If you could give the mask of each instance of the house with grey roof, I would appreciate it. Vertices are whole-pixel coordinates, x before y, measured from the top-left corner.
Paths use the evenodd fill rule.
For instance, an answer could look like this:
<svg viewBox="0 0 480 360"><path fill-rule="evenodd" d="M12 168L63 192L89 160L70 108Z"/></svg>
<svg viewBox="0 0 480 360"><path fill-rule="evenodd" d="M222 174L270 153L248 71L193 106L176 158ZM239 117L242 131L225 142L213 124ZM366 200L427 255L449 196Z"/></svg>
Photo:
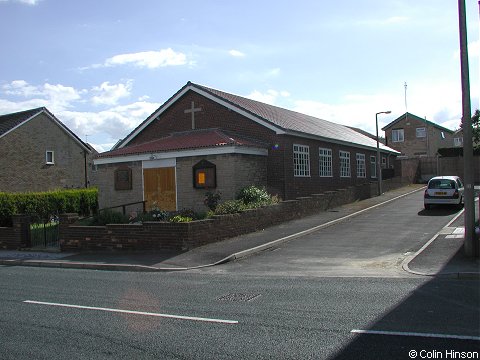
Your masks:
<svg viewBox="0 0 480 360"><path fill-rule="evenodd" d="M376 154L377 144L375 140L350 128L311 116L197 84L188 82L110 151L99 154L94 160L96 184L99 188L99 207L115 206L136 201L146 201L147 209L158 207L164 210L178 210L183 208L204 209L203 201L206 190L220 192L223 200L232 199L241 188L250 185L265 186L271 194L276 194L285 200L366 183L377 180ZM398 152L380 143L381 158L391 167Z"/></svg>
<svg viewBox="0 0 480 360"><path fill-rule="evenodd" d="M0 151L1 157L0 186L0 192L12 192L45 191L63 188L82 188L88 186L88 163L92 161L92 154L97 152L79 138L47 109L43 107L20 112L0 115Z"/></svg>

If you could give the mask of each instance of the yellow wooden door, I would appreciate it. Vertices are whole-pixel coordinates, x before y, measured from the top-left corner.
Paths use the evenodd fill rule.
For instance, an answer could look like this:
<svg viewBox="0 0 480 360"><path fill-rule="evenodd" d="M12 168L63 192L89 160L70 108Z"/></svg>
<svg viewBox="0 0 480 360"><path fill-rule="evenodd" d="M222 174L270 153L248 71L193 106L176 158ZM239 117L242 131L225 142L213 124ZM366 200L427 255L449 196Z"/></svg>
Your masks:
<svg viewBox="0 0 480 360"><path fill-rule="evenodd" d="M150 210L153 208L158 208L161 210L172 211L176 211L176 194L175 171L175 167L170 167L166 168L143 169L144 187L144 199L146 202L146 209Z"/></svg>

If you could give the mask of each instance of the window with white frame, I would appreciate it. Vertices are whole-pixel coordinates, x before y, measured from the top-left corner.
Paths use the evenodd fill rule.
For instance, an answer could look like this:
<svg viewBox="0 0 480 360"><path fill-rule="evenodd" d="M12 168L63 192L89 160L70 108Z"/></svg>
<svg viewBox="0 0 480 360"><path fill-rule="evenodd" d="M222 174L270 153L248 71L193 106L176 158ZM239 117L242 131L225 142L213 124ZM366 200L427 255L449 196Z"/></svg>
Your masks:
<svg viewBox="0 0 480 360"><path fill-rule="evenodd" d="M360 178L365 178L366 176L366 169L365 154L356 153L357 175L357 177Z"/></svg>
<svg viewBox="0 0 480 360"><path fill-rule="evenodd" d="M351 176L350 159L350 153L345 151L341 151L339 152L340 160L340 177L349 177Z"/></svg>
<svg viewBox="0 0 480 360"><path fill-rule="evenodd" d="M382 156L381 160L381 164L382 168L386 168L387 166L387 161L386 157Z"/></svg>
<svg viewBox="0 0 480 360"><path fill-rule="evenodd" d="M376 156L370 156L370 169L372 179L377 177L377 165Z"/></svg>
<svg viewBox="0 0 480 360"><path fill-rule="evenodd" d="M463 137L456 137L458 138L454 138L454 147L462 147L463 145Z"/></svg>
<svg viewBox="0 0 480 360"><path fill-rule="evenodd" d="M46 164L51 165L55 164L54 163L54 151L47 150L46 153Z"/></svg>
<svg viewBox="0 0 480 360"><path fill-rule="evenodd" d="M309 146L294 144L293 147L293 154L294 172L294 176L299 177L310 177L310 167L309 150Z"/></svg>
<svg viewBox="0 0 480 360"><path fill-rule="evenodd" d="M332 169L332 151L331 149L323 148L319 148L319 176L322 177L331 177L333 176Z"/></svg>
<svg viewBox="0 0 480 360"><path fill-rule="evenodd" d="M392 142L404 142L404 129L395 129L393 130L392 131Z"/></svg>
<svg viewBox="0 0 480 360"><path fill-rule="evenodd" d="M424 127L418 127L420 128L416 128L416 137L419 138L426 138L426 128Z"/></svg>

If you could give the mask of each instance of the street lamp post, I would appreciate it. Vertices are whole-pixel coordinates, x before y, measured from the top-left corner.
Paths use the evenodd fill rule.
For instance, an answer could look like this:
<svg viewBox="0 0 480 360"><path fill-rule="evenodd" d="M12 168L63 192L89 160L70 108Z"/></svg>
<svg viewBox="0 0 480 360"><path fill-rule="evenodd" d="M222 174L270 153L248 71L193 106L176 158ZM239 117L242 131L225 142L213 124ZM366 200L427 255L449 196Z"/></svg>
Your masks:
<svg viewBox="0 0 480 360"><path fill-rule="evenodd" d="M378 195L379 197L382 193L382 181L381 162L380 156L379 141L378 120L378 115L381 114L389 114L392 112L390 111L383 111L381 112L377 112L376 115L376 131L377 151L377 169L378 189Z"/></svg>

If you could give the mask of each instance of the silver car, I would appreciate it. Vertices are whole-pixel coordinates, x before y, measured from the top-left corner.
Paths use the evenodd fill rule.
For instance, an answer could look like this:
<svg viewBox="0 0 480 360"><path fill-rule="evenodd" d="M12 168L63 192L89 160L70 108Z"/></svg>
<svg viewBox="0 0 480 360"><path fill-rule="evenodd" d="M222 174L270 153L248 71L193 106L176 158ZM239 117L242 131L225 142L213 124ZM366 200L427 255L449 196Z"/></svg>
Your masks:
<svg viewBox="0 0 480 360"><path fill-rule="evenodd" d="M431 205L444 204L456 205L459 207L463 207L463 202L464 186L461 180L458 176L438 176L429 180L427 187L424 194L424 206L427 210L431 208Z"/></svg>

